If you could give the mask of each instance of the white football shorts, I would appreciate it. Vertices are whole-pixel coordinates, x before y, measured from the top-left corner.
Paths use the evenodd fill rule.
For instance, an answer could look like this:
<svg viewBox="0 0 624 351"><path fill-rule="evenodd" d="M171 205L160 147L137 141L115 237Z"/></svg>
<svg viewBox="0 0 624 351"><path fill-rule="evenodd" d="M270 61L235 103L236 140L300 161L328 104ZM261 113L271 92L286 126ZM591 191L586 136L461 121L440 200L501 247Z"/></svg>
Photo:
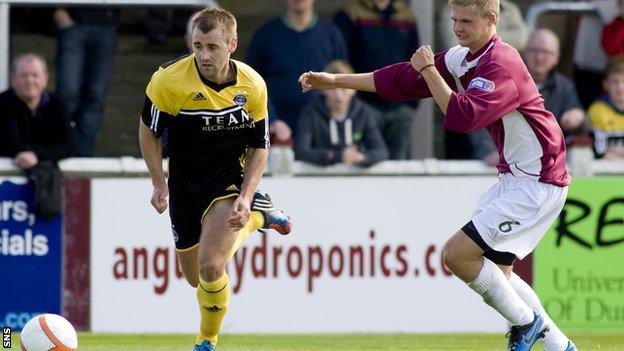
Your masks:
<svg viewBox="0 0 624 351"><path fill-rule="evenodd" d="M510 173L499 174L499 181L479 197L472 219L473 224L486 244L496 251L514 253L520 260L531 253L558 216L565 204L568 188L540 182L534 178L524 177L516 177Z"/></svg>

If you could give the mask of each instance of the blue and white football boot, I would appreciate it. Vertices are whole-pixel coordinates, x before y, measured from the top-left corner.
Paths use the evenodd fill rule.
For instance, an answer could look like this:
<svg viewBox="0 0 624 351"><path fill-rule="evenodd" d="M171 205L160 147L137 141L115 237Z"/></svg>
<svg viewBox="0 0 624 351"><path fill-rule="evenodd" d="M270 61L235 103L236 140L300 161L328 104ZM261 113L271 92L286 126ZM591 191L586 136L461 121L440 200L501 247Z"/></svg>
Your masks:
<svg viewBox="0 0 624 351"><path fill-rule="evenodd" d="M578 351L578 350L575 345L570 339L567 346L567 348L563 351Z"/></svg>
<svg viewBox="0 0 624 351"><path fill-rule="evenodd" d="M540 338L544 337L546 330L544 327L544 320L542 316L534 312L535 318L531 323L523 326L512 326L508 334L509 340L508 347L508 351L530 351L532 347Z"/></svg>
<svg viewBox="0 0 624 351"><path fill-rule="evenodd" d="M200 344L194 345L193 350L194 351L217 351L216 346L212 344L207 340L205 340Z"/></svg>

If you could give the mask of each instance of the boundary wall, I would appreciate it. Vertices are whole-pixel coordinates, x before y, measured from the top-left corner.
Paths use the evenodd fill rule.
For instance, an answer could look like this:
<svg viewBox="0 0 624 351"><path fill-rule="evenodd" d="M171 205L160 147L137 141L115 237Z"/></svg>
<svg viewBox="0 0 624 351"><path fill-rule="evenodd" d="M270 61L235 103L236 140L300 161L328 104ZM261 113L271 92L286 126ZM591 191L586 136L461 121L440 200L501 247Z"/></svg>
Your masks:
<svg viewBox="0 0 624 351"><path fill-rule="evenodd" d="M223 330L231 333L376 332L499 332L507 328L503 320L492 311L484 309L478 298L441 264L441 250L446 239L465 223L479 194L496 182L495 171L479 162L424 160L399 162L388 161L366 170L339 166L322 169L296 162L293 176L267 176L260 187L271 194L278 207L286 209L294 219L293 235L282 237L275 233L252 235L228 266L233 293L230 311ZM66 202L60 240L47 236L51 249L61 240L62 253L61 292L58 310L80 329L101 332L193 332L197 321L194 294L177 267L167 214L157 215L149 205L151 186L142 160L131 158L114 159L71 159L61 162L67 177L65 189ZM578 329L615 329L624 327L620 312L624 288L624 276L617 269L624 238L621 234L624 215L624 165L596 160L590 166L600 177L575 179L564 211L535 253L516 265L516 270L535 287L562 325ZM0 159L0 179L11 183L20 178L8 159ZM10 319L0 311L0 324L18 323L20 318L42 311L21 307L13 312ZM25 259L19 250L5 256L0 249L2 267L17 267L17 260ZM36 292L23 290L18 283L9 287L34 301ZM26 238L22 231L6 236L10 244ZM0 188L1 213L12 213L4 204L7 193ZM6 218L0 218L0 230L9 224ZM35 256L27 264L42 265Z"/></svg>

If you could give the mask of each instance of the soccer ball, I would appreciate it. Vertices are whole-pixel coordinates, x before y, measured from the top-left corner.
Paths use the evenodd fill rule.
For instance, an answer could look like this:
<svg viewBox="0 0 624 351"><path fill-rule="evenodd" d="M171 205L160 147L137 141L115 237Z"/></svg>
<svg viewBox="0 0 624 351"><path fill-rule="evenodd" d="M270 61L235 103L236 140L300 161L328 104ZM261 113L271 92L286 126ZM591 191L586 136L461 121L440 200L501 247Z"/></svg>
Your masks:
<svg viewBox="0 0 624 351"><path fill-rule="evenodd" d="M20 335L20 343L21 351L73 351L77 350L78 342L77 335L75 330L71 323L61 316L54 314L41 314L29 320L24 327Z"/></svg>

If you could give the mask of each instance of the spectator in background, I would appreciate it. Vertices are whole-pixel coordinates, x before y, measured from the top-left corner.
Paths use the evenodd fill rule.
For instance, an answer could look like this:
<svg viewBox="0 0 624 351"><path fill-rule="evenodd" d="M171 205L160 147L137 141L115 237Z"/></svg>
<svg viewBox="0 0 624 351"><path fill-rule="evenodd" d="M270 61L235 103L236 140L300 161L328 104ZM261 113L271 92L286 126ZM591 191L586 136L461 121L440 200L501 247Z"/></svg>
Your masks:
<svg viewBox="0 0 624 351"><path fill-rule="evenodd" d="M560 44L557 35L549 29L541 28L532 33L523 52L523 57L531 76L544 100L545 108L554 115L562 129L568 145L572 142L573 136L585 132L586 122L585 115L581 107L573 82L562 74L555 71L560 55ZM474 159L482 159L489 165L494 166L499 162L495 147L488 134L484 129L469 135Z"/></svg>
<svg viewBox="0 0 624 351"><path fill-rule="evenodd" d="M72 151L71 132L68 121L62 115L59 101L47 91L48 73L46 62L41 56L29 53L18 56L14 61L11 74L11 81L12 87L0 94L0 130L1 156L12 157L14 165L21 169L30 169L43 160L57 161L70 156Z"/></svg>
<svg viewBox="0 0 624 351"><path fill-rule="evenodd" d="M523 50L527 42L529 34L528 30L524 21L522 13L518 5L509 0L500 0L500 16L497 25L497 35L504 41L519 51ZM451 12L448 6L444 6L440 11L439 16L438 27L440 44L439 48L449 48L458 44L453 28L453 21L449 20L451 17Z"/></svg>
<svg viewBox="0 0 624 351"><path fill-rule="evenodd" d="M619 15L609 24L603 28L602 35L602 45L607 55L611 57L624 55L624 0L619 0L618 4L619 8Z"/></svg>
<svg viewBox="0 0 624 351"><path fill-rule="evenodd" d="M278 17L259 28L254 35L248 50L246 62L261 74L267 83L269 94L269 114L272 120L270 131L276 144L290 142L293 130L297 127L297 120L302 108L310 102L312 96L308 94L303 94L297 82L298 77L304 72L309 71L320 70L334 59L347 59L347 54L345 44L340 31L333 25L319 18L314 11L314 0L285 0L285 12Z"/></svg>
<svg viewBox="0 0 624 351"><path fill-rule="evenodd" d="M167 37L167 13L166 8L160 7L152 7L147 10L147 15L145 21L145 25L147 32L147 38L150 43L155 44L165 44Z"/></svg>
<svg viewBox="0 0 624 351"><path fill-rule="evenodd" d="M193 19L197 12L194 13L190 15L188 19L186 24L186 28L184 38L185 45L187 49L189 54L191 54L194 52L193 47L192 41L193 23ZM216 4L214 7L218 7Z"/></svg>
<svg viewBox="0 0 624 351"><path fill-rule="evenodd" d="M335 88L323 91L321 95L316 95L310 103L302 111L299 121L295 149L296 158L308 162L321 165L329 165L339 163L363 166L368 166L388 158L388 153L377 124L377 112L357 97L355 89ZM327 72L341 74L354 73L353 69L345 62L340 60L335 60L323 69Z"/></svg>
<svg viewBox="0 0 624 351"><path fill-rule="evenodd" d="M494 167L500 162L498 153L489 133L484 127L474 132L467 134L469 145L471 152L471 159L481 160L489 166Z"/></svg>
<svg viewBox="0 0 624 351"><path fill-rule="evenodd" d="M47 91L48 77L46 62L41 56L33 54L24 54L15 59L11 74L11 88L0 94L0 140L0 156L12 157L15 166L25 171L35 187L35 210L43 219L53 219L62 208L62 175L56 161L70 156L72 152L71 131L68 120L62 114L60 105L56 98Z"/></svg>
<svg viewBox="0 0 624 351"><path fill-rule="evenodd" d="M531 36L526 48L523 52L524 61L545 102L545 108L553 113L564 133L568 146L574 134L583 133L586 119L573 83L570 79L555 70L560 58L560 43L556 34L548 29L542 28L535 31Z"/></svg>
<svg viewBox="0 0 624 351"><path fill-rule="evenodd" d="M118 10L99 8L84 8L72 7L67 9L57 9L54 14L54 19L58 29L58 56L57 60L58 70L57 88L64 112L71 120L74 133L74 141L76 149L76 156L85 157L93 156L94 141L97 134L104 111L107 89L112 73L113 62L116 49L117 27L119 14Z"/></svg>
<svg viewBox="0 0 624 351"><path fill-rule="evenodd" d="M419 46L419 41L416 23L408 1L402 0L351 0L344 9L337 13L333 22L341 29L347 45L350 60L356 72L368 72L398 62L408 60ZM359 96L379 111L377 124L378 123L389 151L390 159L409 159L411 128L417 102L408 103L404 102L393 102L382 98L375 94L360 91Z"/></svg>
<svg viewBox="0 0 624 351"><path fill-rule="evenodd" d="M602 73L604 70L608 59L601 45L601 32L603 27L617 16L617 5L616 0L591 0L592 4L596 5L598 12L582 15L579 20L574 43L573 63L574 65L574 81L582 105L586 109L602 92Z"/></svg>
<svg viewBox="0 0 624 351"><path fill-rule="evenodd" d="M624 159L624 57L618 57L608 63L604 73L605 77L603 83L607 95L593 103L588 110L588 115L592 125L594 137L594 148L597 156L607 159Z"/></svg>

